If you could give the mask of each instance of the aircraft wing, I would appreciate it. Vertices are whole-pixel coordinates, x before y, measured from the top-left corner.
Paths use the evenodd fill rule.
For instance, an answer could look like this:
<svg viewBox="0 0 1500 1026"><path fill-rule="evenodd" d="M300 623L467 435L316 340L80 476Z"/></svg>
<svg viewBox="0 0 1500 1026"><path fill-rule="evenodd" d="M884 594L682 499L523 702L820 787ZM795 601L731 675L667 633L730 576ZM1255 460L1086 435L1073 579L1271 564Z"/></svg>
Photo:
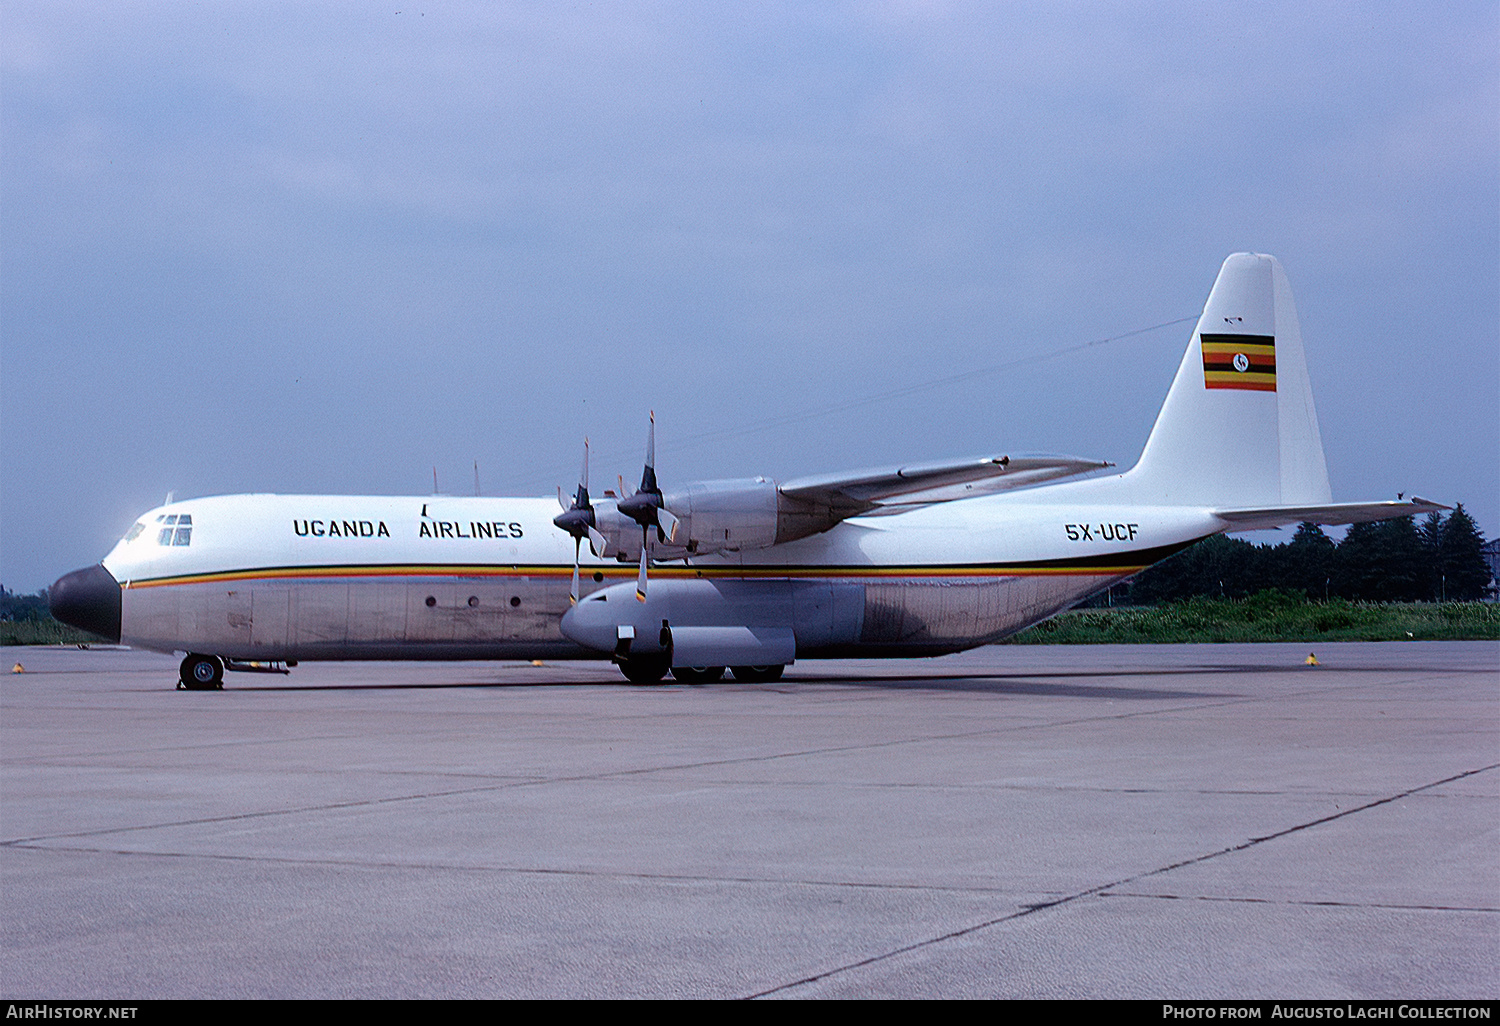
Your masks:
<svg viewBox="0 0 1500 1026"><path fill-rule="evenodd" d="M1239 531L1256 530L1307 522L1325 525L1345 525L1427 513L1452 508L1415 496L1411 500L1368 503L1350 503L1313 506L1283 506L1254 509L1215 510L1214 515L1232 525L1230 530Z"/></svg>
<svg viewBox="0 0 1500 1026"><path fill-rule="evenodd" d="M999 456L915 464L902 467L798 478L781 484L778 490L787 497L830 510L840 519L876 511L898 512L915 506L972 497L1019 488L1108 468L1111 463L1072 457L1019 457Z"/></svg>

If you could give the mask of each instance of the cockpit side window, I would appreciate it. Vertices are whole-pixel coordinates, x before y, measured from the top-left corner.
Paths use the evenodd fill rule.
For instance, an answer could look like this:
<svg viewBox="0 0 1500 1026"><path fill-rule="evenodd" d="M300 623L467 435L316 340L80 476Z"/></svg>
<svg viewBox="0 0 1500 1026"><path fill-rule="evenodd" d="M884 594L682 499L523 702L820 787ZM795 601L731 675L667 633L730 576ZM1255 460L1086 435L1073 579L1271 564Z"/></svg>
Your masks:
<svg viewBox="0 0 1500 1026"><path fill-rule="evenodd" d="M127 543L132 542L144 532L146 525L142 522L136 522L123 539Z"/></svg>

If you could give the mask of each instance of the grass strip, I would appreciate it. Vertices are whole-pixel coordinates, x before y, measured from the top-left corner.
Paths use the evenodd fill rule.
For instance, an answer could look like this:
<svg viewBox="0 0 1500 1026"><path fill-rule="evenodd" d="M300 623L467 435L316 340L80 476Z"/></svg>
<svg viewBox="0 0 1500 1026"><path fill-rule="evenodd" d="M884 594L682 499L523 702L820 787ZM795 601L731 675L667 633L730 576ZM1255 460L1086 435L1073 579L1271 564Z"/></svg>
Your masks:
<svg viewBox="0 0 1500 1026"><path fill-rule="evenodd" d="M1008 639L1015 644L1071 644L1372 641L1421 640L1500 640L1500 604L1476 602L1428 603L1367 603L1338 599L1314 603L1278 592L1262 592L1243 600L1197 598L1155 607L1071 610Z"/></svg>

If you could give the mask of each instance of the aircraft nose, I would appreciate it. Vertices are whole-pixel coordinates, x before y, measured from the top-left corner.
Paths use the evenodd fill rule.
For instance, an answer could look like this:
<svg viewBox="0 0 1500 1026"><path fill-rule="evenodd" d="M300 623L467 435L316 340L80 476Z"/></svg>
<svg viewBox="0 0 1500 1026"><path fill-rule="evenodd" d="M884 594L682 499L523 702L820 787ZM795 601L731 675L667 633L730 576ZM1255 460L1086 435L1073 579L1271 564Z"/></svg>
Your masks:
<svg viewBox="0 0 1500 1026"><path fill-rule="evenodd" d="M90 567L71 572L58 579L49 591L49 606L53 617L62 622L101 636L113 642L119 642L121 634L121 590L118 582L100 563Z"/></svg>

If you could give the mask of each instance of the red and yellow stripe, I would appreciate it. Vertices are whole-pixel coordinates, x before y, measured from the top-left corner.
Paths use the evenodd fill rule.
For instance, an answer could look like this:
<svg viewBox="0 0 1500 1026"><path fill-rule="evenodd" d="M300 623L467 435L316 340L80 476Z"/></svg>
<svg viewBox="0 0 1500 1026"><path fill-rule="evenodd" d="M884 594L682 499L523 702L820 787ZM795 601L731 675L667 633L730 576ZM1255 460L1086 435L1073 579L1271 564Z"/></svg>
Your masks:
<svg viewBox="0 0 1500 1026"><path fill-rule="evenodd" d="M650 573L654 579L823 579L874 580L980 578L1031 576L1108 576L1136 573L1184 548L1186 544L1095 556L1007 563L879 566L845 565L820 566L776 565L652 566ZM293 581L436 578L479 579L571 579L572 565L414 564L354 564L252 568L177 575L126 581L124 587L131 589L200 584L222 584L272 580ZM597 573L614 582L632 581L638 572L632 564L606 568L584 568L585 575Z"/></svg>
<svg viewBox="0 0 1500 1026"><path fill-rule="evenodd" d="M1261 335L1202 334L1200 338L1206 388L1266 391L1276 392L1276 365L1274 336Z"/></svg>

